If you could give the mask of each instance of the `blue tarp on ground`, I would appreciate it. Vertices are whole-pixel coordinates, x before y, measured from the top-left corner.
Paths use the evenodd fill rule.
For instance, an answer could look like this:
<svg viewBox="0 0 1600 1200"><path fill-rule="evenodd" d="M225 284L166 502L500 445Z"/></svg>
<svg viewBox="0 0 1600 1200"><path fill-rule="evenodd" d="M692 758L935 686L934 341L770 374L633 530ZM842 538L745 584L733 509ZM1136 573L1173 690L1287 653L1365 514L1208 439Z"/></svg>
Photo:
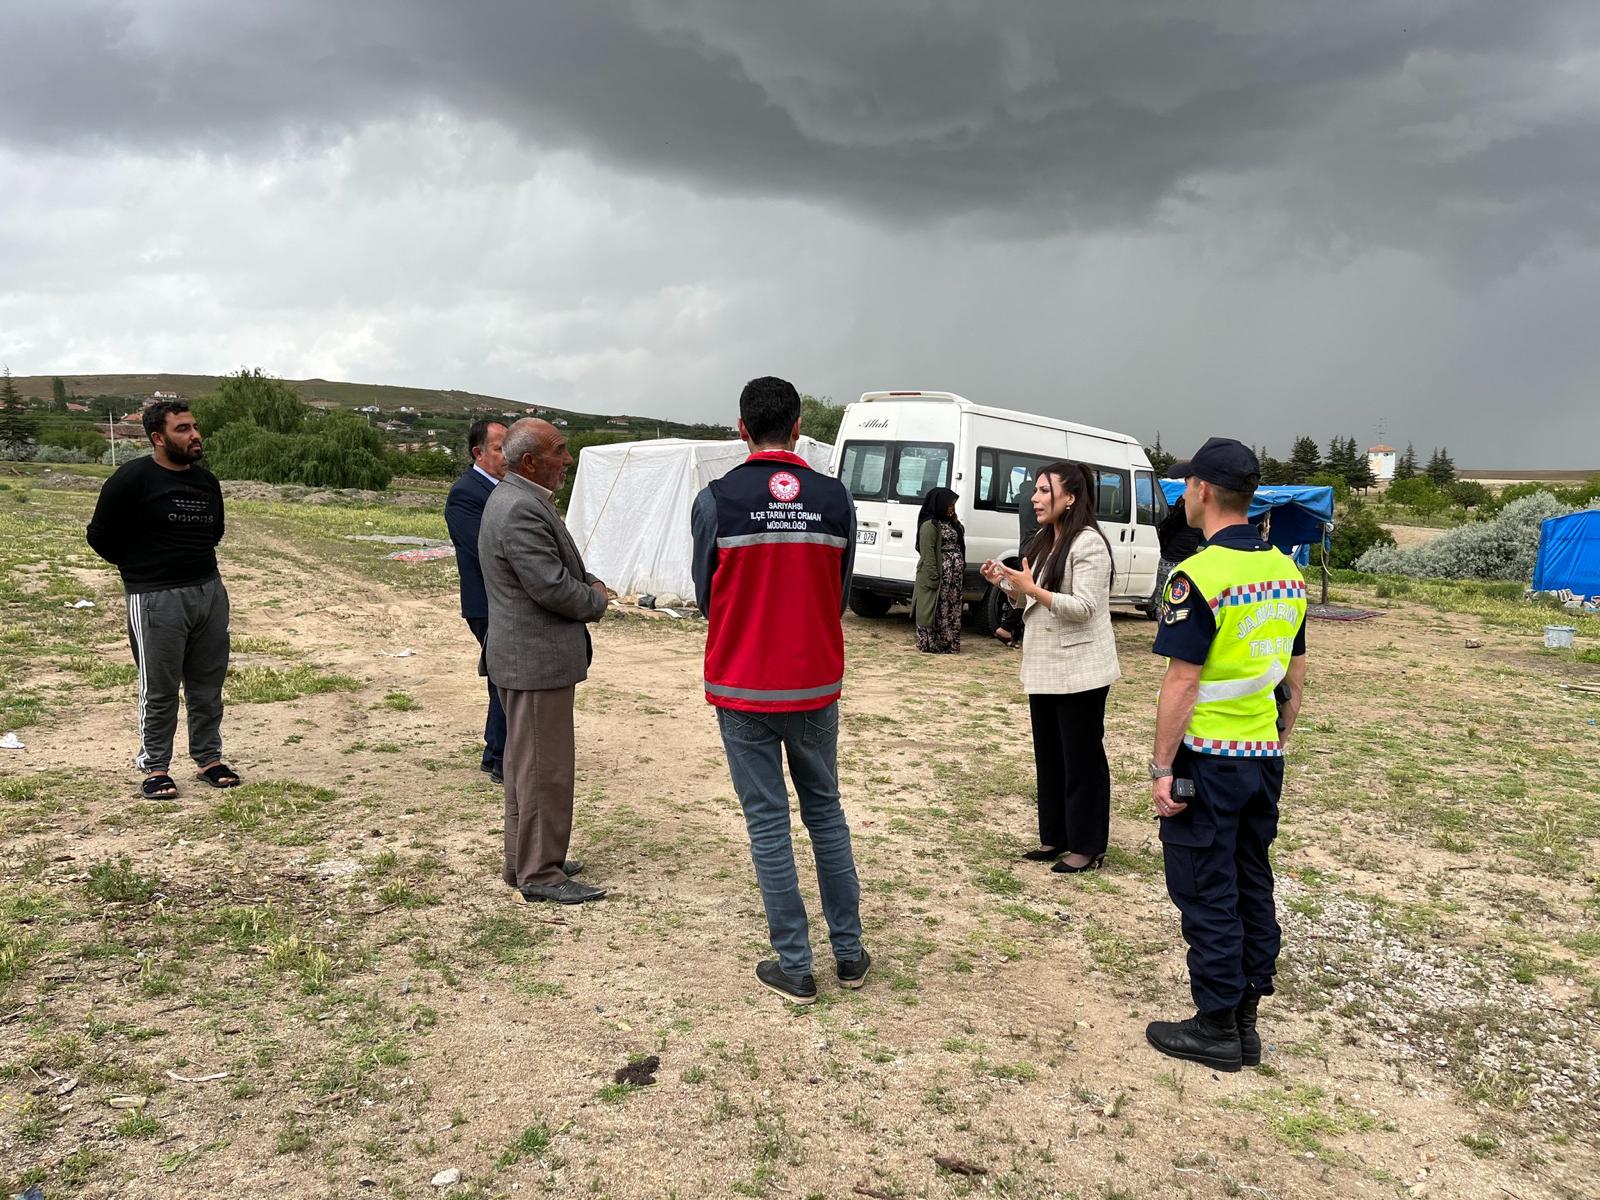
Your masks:
<svg viewBox="0 0 1600 1200"><path fill-rule="evenodd" d="M1588 596L1600 594L1600 510L1586 510L1543 520L1533 579L1533 588L1538 591L1570 590L1575 594Z"/></svg>
<svg viewBox="0 0 1600 1200"><path fill-rule="evenodd" d="M1324 524L1333 521L1334 493L1332 487L1288 486L1264 486L1257 489L1249 510L1249 519L1257 521L1270 510L1272 517L1268 540L1275 546L1292 555L1302 567L1309 562L1309 545L1322 543ZM1174 503L1183 493L1186 481L1163 479L1161 485L1169 504Z"/></svg>

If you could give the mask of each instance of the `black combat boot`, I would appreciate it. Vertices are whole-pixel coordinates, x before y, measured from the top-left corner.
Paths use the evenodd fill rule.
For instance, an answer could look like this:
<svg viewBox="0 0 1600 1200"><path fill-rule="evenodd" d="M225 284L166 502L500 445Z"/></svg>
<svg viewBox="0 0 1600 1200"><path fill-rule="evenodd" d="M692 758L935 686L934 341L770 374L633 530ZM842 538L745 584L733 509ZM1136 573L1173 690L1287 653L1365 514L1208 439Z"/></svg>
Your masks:
<svg viewBox="0 0 1600 1200"><path fill-rule="evenodd" d="M1258 1066L1261 1061L1262 1045L1257 1029L1257 1018L1260 994L1247 988L1234 1014L1241 1048L1241 1061L1243 1066L1251 1067Z"/></svg>
<svg viewBox="0 0 1600 1200"><path fill-rule="evenodd" d="M1151 1022L1147 1028L1147 1039L1157 1050L1172 1057L1194 1061L1221 1071L1234 1072L1241 1068L1241 1044L1234 1011L1224 1010L1217 1014L1197 1013L1194 1017L1178 1022Z"/></svg>

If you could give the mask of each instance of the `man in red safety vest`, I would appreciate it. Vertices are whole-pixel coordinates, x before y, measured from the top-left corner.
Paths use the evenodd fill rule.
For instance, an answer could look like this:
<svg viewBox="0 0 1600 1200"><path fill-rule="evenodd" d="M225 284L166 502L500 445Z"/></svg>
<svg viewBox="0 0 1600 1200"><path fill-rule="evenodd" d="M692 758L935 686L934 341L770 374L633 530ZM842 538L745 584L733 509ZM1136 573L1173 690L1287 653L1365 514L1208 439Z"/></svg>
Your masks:
<svg viewBox="0 0 1600 1200"><path fill-rule="evenodd" d="M767 376L747 383L740 398L739 430L751 457L700 492L691 511L697 603L708 621L704 677L706 700L715 707L734 785L744 812L773 948L779 957L756 966L758 980L793 1003L810 1004L816 997L806 911L799 891L790 833L790 807L782 769L785 757L814 850L821 899L841 985L854 989L864 983L871 959L861 945L860 888L839 791L836 755L844 654L841 618L854 563L855 516L852 499L839 481L815 471L794 450L800 434L800 397L791 383Z"/></svg>

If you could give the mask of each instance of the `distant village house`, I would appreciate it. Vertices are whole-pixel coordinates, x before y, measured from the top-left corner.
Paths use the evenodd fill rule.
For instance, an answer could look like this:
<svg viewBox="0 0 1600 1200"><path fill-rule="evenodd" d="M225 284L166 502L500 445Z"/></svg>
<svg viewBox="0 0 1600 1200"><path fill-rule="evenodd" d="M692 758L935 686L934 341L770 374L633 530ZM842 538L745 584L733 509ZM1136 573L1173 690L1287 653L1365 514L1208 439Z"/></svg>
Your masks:
<svg viewBox="0 0 1600 1200"><path fill-rule="evenodd" d="M1396 467L1396 452L1394 448L1385 444L1378 444L1369 448L1368 453L1369 466L1376 479L1382 484L1393 480Z"/></svg>

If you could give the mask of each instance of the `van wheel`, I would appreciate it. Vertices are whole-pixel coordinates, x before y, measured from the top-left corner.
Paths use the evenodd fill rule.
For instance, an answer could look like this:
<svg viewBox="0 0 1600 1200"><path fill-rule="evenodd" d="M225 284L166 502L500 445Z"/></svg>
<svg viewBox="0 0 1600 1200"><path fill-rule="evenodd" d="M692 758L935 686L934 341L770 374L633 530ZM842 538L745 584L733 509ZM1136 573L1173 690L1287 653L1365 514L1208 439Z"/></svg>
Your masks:
<svg viewBox="0 0 1600 1200"><path fill-rule="evenodd" d="M1000 589L991 585L979 605L981 628L985 635L992 637L1011 615L1013 607L1006 593Z"/></svg>
<svg viewBox="0 0 1600 1200"><path fill-rule="evenodd" d="M887 616L893 603L892 598L853 587L849 594L849 607L852 612L864 618L877 619Z"/></svg>

